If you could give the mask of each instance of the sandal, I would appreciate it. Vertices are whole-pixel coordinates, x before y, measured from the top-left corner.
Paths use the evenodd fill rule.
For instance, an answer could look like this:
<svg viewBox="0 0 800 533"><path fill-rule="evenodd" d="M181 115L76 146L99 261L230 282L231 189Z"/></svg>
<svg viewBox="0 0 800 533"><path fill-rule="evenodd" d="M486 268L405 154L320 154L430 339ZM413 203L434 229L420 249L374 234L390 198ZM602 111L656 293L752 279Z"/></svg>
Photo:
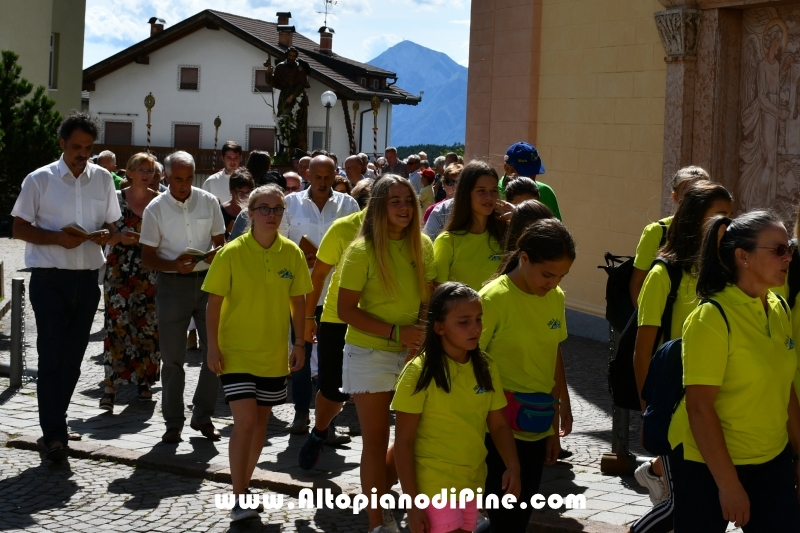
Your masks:
<svg viewBox="0 0 800 533"><path fill-rule="evenodd" d="M148 384L138 384L137 387L138 393L138 397L139 401L152 401L152 392Z"/></svg>
<svg viewBox="0 0 800 533"><path fill-rule="evenodd" d="M115 400L115 393L104 393L100 400L99 404L99 408L105 410L109 411L113 411Z"/></svg>
<svg viewBox="0 0 800 533"><path fill-rule="evenodd" d="M66 448L59 440L54 440L49 444L46 454L46 458L51 461L58 462L62 461L67 458L68 453Z"/></svg>

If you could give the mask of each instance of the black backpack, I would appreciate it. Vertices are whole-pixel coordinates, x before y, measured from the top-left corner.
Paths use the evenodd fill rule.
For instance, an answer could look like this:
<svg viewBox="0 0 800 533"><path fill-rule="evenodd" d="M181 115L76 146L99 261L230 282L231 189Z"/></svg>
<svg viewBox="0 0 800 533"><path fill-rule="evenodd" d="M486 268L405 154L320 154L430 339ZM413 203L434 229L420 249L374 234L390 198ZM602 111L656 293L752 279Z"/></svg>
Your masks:
<svg viewBox="0 0 800 533"><path fill-rule="evenodd" d="M793 309L795 304L798 293L800 293L800 250L797 249L797 239L792 239L790 242L796 246L796 247L792 255L792 260L789 266L788 277L788 296L787 301L789 309Z"/></svg>
<svg viewBox="0 0 800 533"><path fill-rule="evenodd" d="M672 449L668 439L669 427L673 416L685 394L683 383L682 348L682 338L677 338L661 345L651 359L649 370L642 392L642 399L646 401L647 406L643 414L643 443L646 450L655 455L667 455ZM725 312L719 303L711 299L703 299L699 305L712 304L718 309L724 319L730 334L730 327ZM785 305L780 295L781 303Z"/></svg>
<svg viewBox="0 0 800 533"><path fill-rule="evenodd" d="M604 258L606 264L598 267L605 270L608 275L606 290L606 298L607 302L605 316L615 331L620 332L624 330L630 319L635 309L630 297L630 281L634 266L634 257L628 256L616 256L606 251ZM662 228L662 237L658 248L663 247L666 242L667 226L663 221L657 221Z"/></svg>
<svg viewBox="0 0 800 533"><path fill-rule="evenodd" d="M608 371L608 381L614 404L621 408L637 411L641 411L641 404L635 377L633 361L634 351L638 327L638 309L630 317L619 339L615 355L609 362ZM663 313L661 323L656 336L657 341L654 347L654 353L658 345L658 339L664 338L662 343L670 340L673 309L682 277L684 272L678 265L674 265L662 258L657 258L653 264L662 263L666 266L669 276L671 286Z"/></svg>

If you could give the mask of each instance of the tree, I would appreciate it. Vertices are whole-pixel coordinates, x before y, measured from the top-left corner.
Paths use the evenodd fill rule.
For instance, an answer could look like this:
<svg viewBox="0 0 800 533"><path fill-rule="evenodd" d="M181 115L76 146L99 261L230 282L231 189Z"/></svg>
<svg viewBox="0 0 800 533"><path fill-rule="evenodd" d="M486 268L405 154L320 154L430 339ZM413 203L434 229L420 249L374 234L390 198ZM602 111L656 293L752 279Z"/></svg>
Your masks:
<svg viewBox="0 0 800 533"><path fill-rule="evenodd" d="M0 216L4 221L10 219L10 213L20 190L23 179L32 171L53 161L59 157L58 128L62 120L61 114L53 109L55 102L47 97L43 86L34 88L30 82L20 76L22 69L17 63L18 55L11 51L2 50L0 62Z"/></svg>
<svg viewBox="0 0 800 533"><path fill-rule="evenodd" d="M411 154L416 154L422 151L428 155L430 165L432 165L435 158L440 155L443 156L450 152L454 152L463 157L464 151L464 145L456 143L452 145L444 145L424 144L408 146L398 146L397 149L399 157L404 158Z"/></svg>

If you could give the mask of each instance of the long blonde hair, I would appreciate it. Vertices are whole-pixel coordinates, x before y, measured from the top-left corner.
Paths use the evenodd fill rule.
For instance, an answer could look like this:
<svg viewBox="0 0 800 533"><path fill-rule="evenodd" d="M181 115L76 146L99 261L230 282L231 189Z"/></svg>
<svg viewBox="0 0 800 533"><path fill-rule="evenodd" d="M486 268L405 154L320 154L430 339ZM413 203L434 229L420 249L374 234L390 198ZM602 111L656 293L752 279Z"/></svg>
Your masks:
<svg viewBox="0 0 800 533"><path fill-rule="evenodd" d="M419 203L415 190L408 180L400 176L392 174L386 174L374 183L364 222L359 233L359 237L364 239L366 243L371 245L375 254L379 277L383 285L391 292L395 292L397 288L396 281L392 275L389 262L388 204L390 200L390 189L392 185L399 184L405 186L413 198L415 207ZM428 284L425 278L425 256L422 243L419 209L411 206L411 220L404 231L404 240L409 245L415 266L420 294L423 302L428 299Z"/></svg>

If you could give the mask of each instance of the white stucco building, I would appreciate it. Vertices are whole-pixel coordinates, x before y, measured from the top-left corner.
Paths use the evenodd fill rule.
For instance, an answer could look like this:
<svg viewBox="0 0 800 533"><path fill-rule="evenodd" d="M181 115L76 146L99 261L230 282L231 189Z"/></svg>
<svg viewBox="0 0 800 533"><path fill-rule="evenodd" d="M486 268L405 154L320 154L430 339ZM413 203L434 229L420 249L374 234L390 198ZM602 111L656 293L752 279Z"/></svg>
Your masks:
<svg viewBox="0 0 800 533"><path fill-rule="evenodd" d="M278 90L273 94L264 81L264 63L270 56L273 65L282 60L289 45L297 47L300 57L309 65L308 151L324 147L326 112L320 101L321 94L328 89L337 94L338 102L330 111L330 149L342 160L351 152L350 135L357 150L372 155L374 150L371 99L376 95L381 102L378 117L377 153L381 156L387 141L386 126L391 127L391 107L396 104L417 104L420 99L395 86L397 74L339 56L331 50L331 29L320 28L322 45L294 32L294 27L288 25L291 13L278 13L278 24L207 10L166 29L157 19L151 19L152 32L149 38L84 70L83 89L90 92L89 111L100 119L103 128L99 144L145 146L147 142L147 114L143 99L151 92L156 101L151 118L151 143L154 148L214 149L215 119L218 115L222 122L218 135L218 148L227 140L238 141L245 150L260 149L275 153L278 148L272 109L273 95L277 102ZM357 113L352 109L356 101L359 109Z"/></svg>

